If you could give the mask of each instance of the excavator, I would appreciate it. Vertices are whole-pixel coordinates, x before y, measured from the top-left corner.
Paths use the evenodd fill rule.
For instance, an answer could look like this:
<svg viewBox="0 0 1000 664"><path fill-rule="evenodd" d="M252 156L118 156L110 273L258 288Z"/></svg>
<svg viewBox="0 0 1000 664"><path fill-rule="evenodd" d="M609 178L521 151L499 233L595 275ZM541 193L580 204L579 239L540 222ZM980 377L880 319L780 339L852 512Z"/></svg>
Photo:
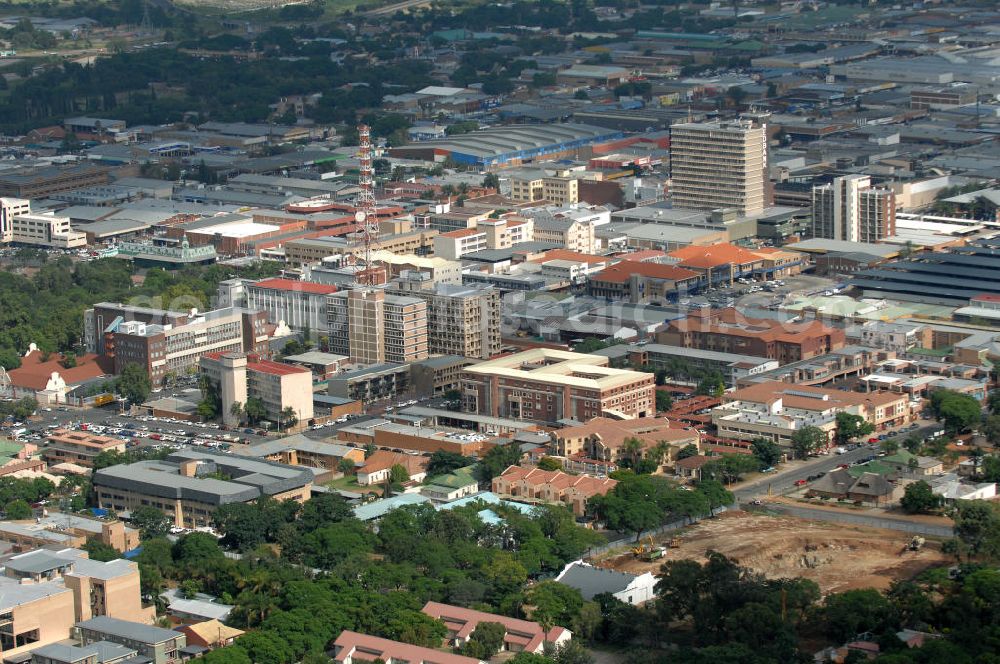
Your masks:
<svg viewBox="0 0 1000 664"><path fill-rule="evenodd" d="M636 546L632 548L632 553L636 557L646 561L653 561L662 558L666 553L667 547L676 546L676 542L673 538L664 546L656 546L651 536L647 536L646 543L641 542Z"/></svg>

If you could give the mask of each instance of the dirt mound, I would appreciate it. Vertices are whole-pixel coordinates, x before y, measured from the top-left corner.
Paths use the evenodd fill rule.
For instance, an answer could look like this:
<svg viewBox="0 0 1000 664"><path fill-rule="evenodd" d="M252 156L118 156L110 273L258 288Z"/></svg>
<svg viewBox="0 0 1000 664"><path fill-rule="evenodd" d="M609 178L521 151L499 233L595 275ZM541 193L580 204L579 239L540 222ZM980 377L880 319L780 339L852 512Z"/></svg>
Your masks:
<svg viewBox="0 0 1000 664"><path fill-rule="evenodd" d="M826 523L783 516L770 516L733 511L695 525L676 537L676 547L669 548L665 560L688 559L704 561L709 550L719 551L744 566L752 568L771 578L802 577L816 581L824 593L864 587L887 588L893 580L912 577L928 567L948 564L952 559L942 554L937 543L929 542L919 551L905 551L911 536L895 531ZM645 562L626 554L596 563L602 566L635 573L658 570L663 561Z"/></svg>

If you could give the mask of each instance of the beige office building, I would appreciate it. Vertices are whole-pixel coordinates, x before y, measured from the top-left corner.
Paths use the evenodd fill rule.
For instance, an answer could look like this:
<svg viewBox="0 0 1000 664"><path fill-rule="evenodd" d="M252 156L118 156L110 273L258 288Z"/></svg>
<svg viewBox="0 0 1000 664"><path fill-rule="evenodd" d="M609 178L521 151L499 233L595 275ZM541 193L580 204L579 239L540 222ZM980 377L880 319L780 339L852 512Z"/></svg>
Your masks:
<svg viewBox="0 0 1000 664"><path fill-rule="evenodd" d="M25 199L11 198L0 198L0 243L7 243L13 241L13 217L30 213L30 201Z"/></svg>
<svg viewBox="0 0 1000 664"><path fill-rule="evenodd" d="M714 209L731 208L744 215L760 212L766 206L767 160L767 142L766 127L761 123L748 119L678 124L671 127L671 192L674 208Z"/></svg>
<svg viewBox="0 0 1000 664"><path fill-rule="evenodd" d="M537 170L523 169L511 173L509 177L511 186L510 198L516 202L527 203L544 200L559 205L566 205L579 202L579 178L570 176L550 176L543 171Z"/></svg>
<svg viewBox="0 0 1000 664"><path fill-rule="evenodd" d="M865 243L876 243L895 233L895 194L891 190L872 186L868 175L851 175L836 178L829 184L813 187L812 192L813 225L812 230L813 237Z"/></svg>
<svg viewBox="0 0 1000 664"><path fill-rule="evenodd" d="M440 284L432 289L419 289L420 282L403 281L396 285L402 291L427 303L428 350L431 354L449 355L480 359L488 359L501 351L501 300L499 290L489 286L475 284L463 286Z"/></svg>
<svg viewBox="0 0 1000 664"><path fill-rule="evenodd" d="M352 362L367 364L379 364L385 362L406 363L424 359L428 356L428 336L427 303L419 298L388 294L381 288L360 288L333 294L327 300L327 311L330 334L330 352L349 356Z"/></svg>
<svg viewBox="0 0 1000 664"><path fill-rule="evenodd" d="M107 562L90 561L85 552L70 548L59 550L40 549L15 556L5 563L0 579L0 654L5 659L25 654L34 649L69 638L73 625L78 621L104 616L149 623L156 617L153 607L143 608L141 603L139 571L136 563L120 559Z"/></svg>
<svg viewBox="0 0 1000 664"><path fill-rule="evenodd" d="M28 213L12 216L10 222L10 242L39 246L66 249L81 248L87 245L86 234L72 229L69 218L50 214L41 214Z"/></svg>
<svg viewBox="0 0 1000 664"><path fill-rule="evenodd" d="M245 404L249 398L260 399L264 406L268 420L275 423L282 421L284 409L289 408L294 412L297 422L293 428L303 428L314 416L312 393L312 372L304 367L262 359L255 355L249 357L239 353L214 353L200 358L200 371L217 386L220 398L223 421L230 425L237 425L239 420L231 411L233 403Z"/></svg>

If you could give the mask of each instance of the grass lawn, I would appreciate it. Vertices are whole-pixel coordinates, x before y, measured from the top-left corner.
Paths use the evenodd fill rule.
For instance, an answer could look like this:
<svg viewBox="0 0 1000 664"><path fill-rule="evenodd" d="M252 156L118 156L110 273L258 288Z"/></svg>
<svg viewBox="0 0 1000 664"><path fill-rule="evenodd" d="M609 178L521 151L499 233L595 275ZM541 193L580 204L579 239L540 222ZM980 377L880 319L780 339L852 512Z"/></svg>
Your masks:
<svg viewBox="0 0 1000 664"><path fill-rule="evenodd" d="M381 495L383 489L379 486L362 486L358 484L356 476L348 475L341 478L327 482L325 486L334 489L359 493L365 493L374 492Z"/></svg>

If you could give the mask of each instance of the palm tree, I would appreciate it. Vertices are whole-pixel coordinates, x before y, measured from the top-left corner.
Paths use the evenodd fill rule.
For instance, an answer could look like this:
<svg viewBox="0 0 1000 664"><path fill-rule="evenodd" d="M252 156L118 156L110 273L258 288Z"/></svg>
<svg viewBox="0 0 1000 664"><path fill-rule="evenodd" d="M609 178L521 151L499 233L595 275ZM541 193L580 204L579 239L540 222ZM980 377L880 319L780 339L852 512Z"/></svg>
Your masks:
<svg viewBox="0 0 1000 664"><path fill-rule="evenodd" d="M631 437L624 440L620 452L620 456L630 460L631 464L630 467L635 469L642 457L644 445L639 438Z"/></svg>
<svg viewBox="0 0 1000 664"><path fill-rule="evenodd" d="M295 426L298 422L297 416L295 411L290 405L281 411L278 425L283 426L287 429Z"/></svg>
<svg viewBox="0 0 1000 664"><path fill-rule="evenodd" d="M242 420L244 412L243 403L236 401L231 404L230 409L230 414L236 418L238 425Z"/></svg>

